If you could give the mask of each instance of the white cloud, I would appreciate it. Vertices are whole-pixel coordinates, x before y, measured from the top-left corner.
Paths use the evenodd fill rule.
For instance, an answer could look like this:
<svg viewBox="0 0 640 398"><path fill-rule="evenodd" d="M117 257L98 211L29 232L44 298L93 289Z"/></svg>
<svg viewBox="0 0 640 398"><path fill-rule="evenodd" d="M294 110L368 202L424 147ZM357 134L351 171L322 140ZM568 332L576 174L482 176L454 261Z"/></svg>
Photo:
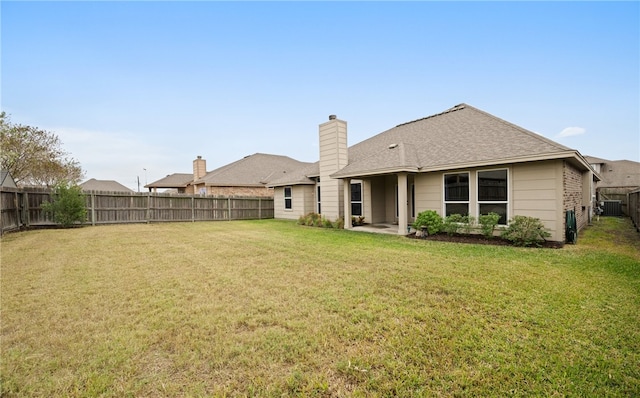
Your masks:
<svg viewBox="0 0 640 398"><path fill-rule="evenodd" d="M585 134L586 131L587 130L581 127L568 127L564 129L555 137L557 138L561 138L580 135Z"/></svg>

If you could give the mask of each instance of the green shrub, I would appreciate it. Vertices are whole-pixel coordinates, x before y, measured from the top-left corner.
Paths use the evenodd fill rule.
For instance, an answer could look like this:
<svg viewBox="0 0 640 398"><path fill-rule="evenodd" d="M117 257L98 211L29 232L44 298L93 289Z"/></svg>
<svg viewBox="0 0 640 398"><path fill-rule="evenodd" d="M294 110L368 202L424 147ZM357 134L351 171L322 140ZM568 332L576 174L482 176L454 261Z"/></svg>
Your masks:
<svg viewBox="0 0 640 398"><path fill-rule="evenodd" d="M471 216L464 216L462 221L463 225L461 227L464 233L466 234L470 234L475 224L475 217Z"/></svg>
<svg viewBox="0 0 640 398"><path fill-rule="evenodd" d="M427 211L420 212L412 225L417 231L425 227L428 234L431 235L435 234L441 231L443 223L443 219L436 211L432 210L425 210Z"/></svg>
<svg viewBox="0 0 640 398"><path fill-rule="evenodd" d="M55 222L66 228L70 227L76 223L81 223L86 221L87 210L86 212L85 198L79 186L75 185L70 185L64 181L55 186L51 202L46 201L41 205L46 214L50 215Z"/></svg>
<svg viewBox="0 0 640 398"><path fill-rule="evenodd" d="M448 234L448 235L452 235L458 232L458 231L462 226L461 224L465 221L465 217L460 214L452 214L445 217L442 226L442 230Z"/></svg>
<svg viewBox="0 0 640 398"><path fill-rule="evenodd" d="M487 213L489 214L479 216L478 220L481 227L481 231L484 236L488 238L492 238L495 228L499 221L501 216L498 214L493 212Z"/></svg>
<svg viewBox="0 0 640 398"><path fill-rule="evenodd" d="M344 227L344 218L342 217L338 217L333 223L333 228L338 229L343 229Z"/></svg>
<svg viewBox="0 0 640 398"><path fill-rule="evenodd" d="M321 217L319 214L315 213L312 212L300 217L298 221L298 224L302 225L311 226L320 226L322 222Z"/></svg>
<svg viewBox="0 0 640 398"><path fill-rule="evenodd" d="M324 217L322 217L322 226L326 228L333 228L333 223L328 219Z"/></svg>
<svg viewBox="0 0 640 398"><path fill-rule="evenodd" d="M344 228L344 223L343 218L338 218L334 223L320 214L312 212L298 218L298 224L308 226L314 227L335 228Z"/></svg>
<svg viewBox="0 0 640 398"><path fill-rule="evenodd" d="M540 219L526 216L515 216L510 222L507 229L503 232L501 236L518 246L529 246L533 245L540 246L540 243L545 241L545 238L552 236L545 228Z"/></svg>

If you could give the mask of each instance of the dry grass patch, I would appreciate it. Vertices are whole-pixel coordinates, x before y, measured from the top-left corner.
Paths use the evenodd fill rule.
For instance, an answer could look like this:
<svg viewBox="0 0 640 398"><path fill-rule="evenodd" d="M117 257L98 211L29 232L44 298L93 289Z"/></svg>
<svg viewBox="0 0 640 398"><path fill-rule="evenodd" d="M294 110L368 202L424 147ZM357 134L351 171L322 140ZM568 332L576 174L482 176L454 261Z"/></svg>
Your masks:
<svg viewBox="0 0 640 398"><path fill-rule="evenodd" d="M640 251L629 243L608 241L612 233L628 227L605 219L584 233L578 245L554 250L452 244L411 240L400 237L301 227L292 222L274 221L126 225L10 234L2 238L2 334L1 393L7 396L257 396L555 395L630 396L640 393L640 317Z"/></svg>

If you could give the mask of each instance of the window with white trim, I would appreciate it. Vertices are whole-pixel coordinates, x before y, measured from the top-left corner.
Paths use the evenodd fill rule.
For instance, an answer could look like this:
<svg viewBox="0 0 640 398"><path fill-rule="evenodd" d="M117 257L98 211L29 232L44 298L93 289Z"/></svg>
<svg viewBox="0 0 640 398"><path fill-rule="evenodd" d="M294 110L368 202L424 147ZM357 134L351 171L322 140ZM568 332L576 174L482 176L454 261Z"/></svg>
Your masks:
<svg viewBox="0 0 640 398"><path fill-rule="evenodd" d="M462 173L444 174L444 192L445 214L447 216L454 214L459 214L463 216L469 215L469 172L464 172Z"/></svg>
<svg viewBox="0 0 640 398"><path fill-rule="evenodd" d="M362 183L351 183L351 212L352 216L362 216Z"/></svg>
<svg viewBox="0 0 640 398"><path fill-rule="evenodd" d="M508 174L507 169L499 169L497 170L478 171L477 174L478 215L485 215L491 212L499 214L501 217L498 223L506 226L508 218L507 210L508 206Z"/></svg>
<svg viewBox="0 0 640 398"><path fill-rule="evenodd" d="M292 208L292 187L288 186L290 187L284 187L284 209L287 210L291 210Z"/></svg>

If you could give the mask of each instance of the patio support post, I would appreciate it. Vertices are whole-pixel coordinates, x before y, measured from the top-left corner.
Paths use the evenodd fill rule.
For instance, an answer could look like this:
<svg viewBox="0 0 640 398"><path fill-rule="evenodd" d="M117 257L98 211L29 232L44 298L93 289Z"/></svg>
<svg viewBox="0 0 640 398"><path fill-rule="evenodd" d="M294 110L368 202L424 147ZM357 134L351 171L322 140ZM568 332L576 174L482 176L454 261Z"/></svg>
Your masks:
<svg viewBox="0 0 640 398"><path fill-rule="evenodd" d="M407 198L408 184L407 173L400 173L397 175L398 183L398 235L407 235L408 215L408 196Z"/></svg>
<svg viewBox="0 0 640 398"><path fill-rule="evenodd" d="M352 227L351 219L352 215L351 214L351 179L345 178L343 181L343 189L344 223L344 229L351 229Z"/></svg>

